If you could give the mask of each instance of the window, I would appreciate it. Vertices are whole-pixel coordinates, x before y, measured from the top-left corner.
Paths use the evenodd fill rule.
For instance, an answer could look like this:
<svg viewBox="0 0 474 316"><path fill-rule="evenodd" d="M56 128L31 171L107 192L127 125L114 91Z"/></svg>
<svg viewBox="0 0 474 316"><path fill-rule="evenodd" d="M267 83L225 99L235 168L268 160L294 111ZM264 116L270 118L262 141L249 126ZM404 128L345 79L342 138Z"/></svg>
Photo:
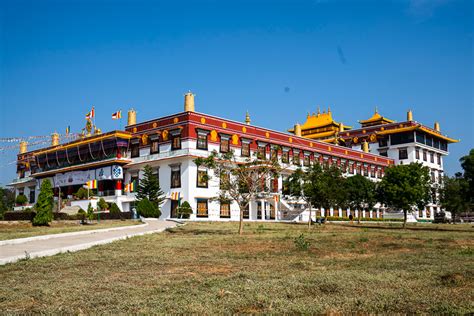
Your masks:
<svg viewBox="0 0 474 316"><path fill-rule="evenodd" d="M375 168L371 167L373 168L370 168L371 172L370 174L372 178L373 176L373 179L376 175L375 172Z"/></svg>
<svg viewBox="0 0 474 316"><path fill-rule="evenodd" d="M197 187L206 188L208 187L208 175L207 170L198 170L197 173Z"/></svg>
<svg viewBox="0 0 474 316"><path fill-rule="evenodd" d="M172 139L171 137L172 143L171 148L172 150L176 150L181 149L181 135L179 134L175 134L177 135L172 135Z"/></svg>
<svg viewBox="0 0 474 316"><path fill-rule="evenodd" d="M274 177L271 181L272 191L273 193L277 193L278 191L278 177Z"/></svg>
<svg viewBox="0 0 474 316"><path fill-rule="evenodd" d="M272 147L270 153L270 158L272 161L276 161L278 158L278 148L276 147Z"/></svg>
<svg viewBox="0 0 474 316"><path fill-rule="evenodd" d="M220 217L223 218L230 218L230 203L228 202L221 202L220 205Z"/></svg>
<svg viewBox="0 0 474 316"><path fill-rule="evenodd" d="M399 158L400 160L407 159L408 157L408 153L406 148L401 148L403 149L399 149Z"/></svg>
<svg viewBox="0 0 474 316"><path fill-rule="evenodd" d="M391 145L394 145L408 143L414 142L414 133L412 132L405 132L403 133L392 134L391 137Z"/></svg>
<svg viewBox="0 0 474 316"><path fill-rule="evenodd" d="M433 138L430 136L426 136L426 145L432 147L433 145Z"/></svg>
<svg viewBox="0 0 474 316"><path fill-rule="evenodd" d="M430 153L430 162L433 163L434 163L434 159L435 153L431 152Z"/></svg>
<svg viewBox="0 0 474 316"><path fill-rule="evenodd" d="M154 137L150 137L150 154L160 153L159 152L159 140L158 136Z"/></svg>
<svg viewBox="0 0 474 316"><path fill-rule="evenodd" d="M348 162L344 160L341 160L341 169L343 173L346 173L347 171L347 166Z"/></svg>
<svg viewBox="0 0 474 316"><path fill-rule="evenodd" d="M416 159L420 159L420 152L418 151L420 151L417 147L415 150L416 155Z"/></svg>
<svg viewBox="0 0 474 316"><path fill-rule="evenodd" d="M281 159L282 161L282 163L289 163L289 151L287 150L283 150Z"/></svg>
<svg viewBox="0 0 474 316"><path fill-rule="evenodd" d="M171 188L180 188L181 186L181 176L180 167L179 165L177 166L171 166Z"/></svg>
<svg viewBox="0 0 474 316"><path fill-rule="evenodd" d="M246 208L243 211L243 218L245 219L249 219L249 212L250 204L247 204Z"/></svg>
<svg viewBox="0 0 474 316"><path fill-rule="evenodd" d="M305 154L304 156L303 165L306 166L310 166L310 156L309 154Z"/></svg>
<svg viewBox="0 0 474 316"><path fill-rule="evenodd" d="M197 149L207 150L208 148L207 134L203 133L198 133L197 142Z"/></svg>
<svg viewBox="0 0 474 316"><path fill-rule="evenodd" d="M300 165L300 155L299 151L295 150L293 152L293 164L298 165Z"/></svg>
<svg viewBox="0 0 474 316"><path fill-rule="evenodd" d="M386 150L381 150L379 153L381 156L388 157L388 151Z"/></svg>
<svg viewBox="0 0 474 316"><path fill-rule="evenodd" d="M388 143L387 138L382 138L380 139L379 140L379 147L387 147L388 145Z"/></svg>
<svg viewBox="0 0 474 316"><path fill-rule="evenodd" d="M441 154L437 154L437 164L441 166Z"/></svg>
<svg viewBox="0 0 474 316"><path fill-rule="evenodd" d="M262 159L262 160L266 159L266 146L262 145L259 145L257 151L257 157L258 159Z"/></svg>
<svg viewBox="0 0 474 316"><path fill-rule="evenodd" d="M423 161L427 161L427 152L425 149L423 152Z"/></svg>
<svg viewBox="0 0 474 316"><path fill-rule="evenodd" d="M132 143L131 146L131 156L132 158L137 157L139 157L139 142L135 142L137 143Z"/></svg>
<svg viewBox="0 0 474 316"><path fill-rule="evenodd" d="M139 180L138 175L132 175L130 181L131 186L130 187L130 193L135 192L136 192L139 184Z"/></svg>
<svg viewBox="0 0 474 316"><path fill-rule="evenodd" d="M419 143L425 144L425 134L418 131L416 131L416 141Z"/></svg>
<svg viewBox="0 0 474 316"><path fill-rule="evenodd" d="M250 143L248 142L243 141L242 143L241 152L241 156L246 157L250 157Z"/></svg>
<svg viewBox="0 0 474 316"><path fill-rule="evenodd" d="M431 180L434 184L436 182L436 178L435 173L434 171L431 171Z"/></svg>
<svg viewBox="0 0 474 316"><path fill-rule="evenodd" d="M197 199L197 217L208 217L208 200L206 199Z"/></svg>
<svg viewBox="0 0 474 316"><path fill-rule="evenodd" d="M35 203L35 187L33 186L29 188L29 203L31 204Z"/></svg>
<svg viewBox="0 0 474 316"><path fill-rule="evenodd" d="M222 172L220 176L220 181L219 186L221 190L227 190L229 189L230 181L230 174L225 172Z"/></svg>
<svg viewBox="0 0 474 316"><path fill-rule="evenodd" d="M229 152L230 149L229 144L230 146L229 137L227 136L221 136L220 145L220 151L221 153L225 153Z"/></svg>

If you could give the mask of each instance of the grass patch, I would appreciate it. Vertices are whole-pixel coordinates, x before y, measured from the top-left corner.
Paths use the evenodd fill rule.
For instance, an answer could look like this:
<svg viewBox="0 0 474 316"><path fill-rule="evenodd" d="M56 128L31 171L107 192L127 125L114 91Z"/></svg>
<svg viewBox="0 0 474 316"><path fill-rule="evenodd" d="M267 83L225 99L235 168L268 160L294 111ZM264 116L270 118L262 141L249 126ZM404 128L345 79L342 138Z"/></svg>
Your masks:
<svg viewBox="0 0 474 316"><path fill-rule="evenodd" d="M90 230L110 228L124 226L136 225L142 223L138 221L126 220L109 220L105 221L101 221L98 223L95 221L88 225L82 225L77 221L53 221L49 227L34 226L29 222L10 222L0 221L0 240L4 240L37 236L43 235Z"/></svg>
<svg viewBox="0 0 474 316"><path fill-rule="evenodd" d="M67 314L136 313L194 313L198 314L235 313L469 313L474 311L474 263L467 250L474 247L473 233L463 231L391 230L372 228L362 231L356 227L334 224L312 227L309 231L306 225L275 223L265 223L264 229L259 229L259 223L246 223L244 236L236 235L238 223L220 223L192 222L163 233L132 238L78 252L24 261L0 267L0 313L63 313ZM304 241L312 244L305 252L295 249L295 241L303 234Z"/></svg>

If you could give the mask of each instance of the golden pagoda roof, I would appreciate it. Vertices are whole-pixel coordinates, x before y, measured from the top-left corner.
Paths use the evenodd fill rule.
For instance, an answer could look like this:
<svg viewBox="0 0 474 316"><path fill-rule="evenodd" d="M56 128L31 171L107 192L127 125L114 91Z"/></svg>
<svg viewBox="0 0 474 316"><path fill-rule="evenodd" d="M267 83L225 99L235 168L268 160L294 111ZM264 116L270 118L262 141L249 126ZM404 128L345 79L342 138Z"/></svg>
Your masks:
<svg viewBox="0 0 474 316"><path fill-rule="evenodd" d="M335 126L337 127L341 124L333 119L331 111L329 107L327 112L323 111L322 114L319 109L318 107L318 113L308 114L305 123L301 125L301 131L317 128L331 126ZM352 128L351 126L343 125L345 131ZM294 132L294 128L287 130L290 132Z"/></svg>
<svg viewBox="0 0 474 316"><path fill-rule="evenodd" d="M378 135L384 135L395 134L403 132L418 130L422 131L433 136L446 141L449 143L456 143L460 141L447 136L443 135L439 132L431 129L427 127L420 124L418 124L414 126L400 127L392 129L388 129L383 131L376 131L375 133Z"/></svg>
<svg viewBox="0 0 474 316"><path fill-rule="evenodd" d="M384 124L396 122L393 120L391 120L379 114L377 108L376 108L374 113L372 117L366 120L360 120L359 123L364 125L367 124L378 122L380 122L380 124Z"/></svg>

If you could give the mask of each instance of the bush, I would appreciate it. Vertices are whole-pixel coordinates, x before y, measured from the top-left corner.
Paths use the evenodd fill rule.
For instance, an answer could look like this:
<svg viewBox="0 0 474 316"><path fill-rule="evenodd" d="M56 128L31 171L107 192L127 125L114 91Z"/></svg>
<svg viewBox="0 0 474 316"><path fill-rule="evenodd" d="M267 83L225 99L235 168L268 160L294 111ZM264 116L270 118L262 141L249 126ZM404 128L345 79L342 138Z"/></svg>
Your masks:
<svg viewBox="0 0 474 316"><path fill-rule="evenodd" d="M146 198L143 199L137 203L137 211L139 215L144 217L147 218L147 217L158 218L161 216L161 212L156 204L151 202Z"/></svg>
<svg viewBox="0 0 474 316"><path fill-rule="evenodd" d="M89 220L93 220L94 218L94 210L90 202L88 205L88 206L86 215Z"/></svg>
<svg viewBox="0 0 474 316"><path fill-rule="evenodd" d="M36 215L36 213L30 209L29 210L31 211L27 212L23 211L22 212L14 211L9 211L4 213L4 220L7 221L32 221L33 219Z"/></svg>
<svg viewBox="0 0 474 316"><path fill-rule="evenodd" d="M21 194L16 197L15 202L17 205L21 205L22 206L26 204L27 204L28 200L26 196L22 194Z"/></svg>
<svg viewBox="0 0 474 316"><path fill-rule="evenodd" d="M109 204L103 199L105 198L100 198L97 205L98 207L98 211L103 211L108 210L109 206Z"/></svg>
<svg viewBox="0 0 474 316"><path fill-rule="evenodd" d="M116 203L111 203L109 210L111 214L120 214L121 212L120 208L118 207Z"/></svg>
<svg viewBox="0 0 474 316"><path fill-rule="evenodd" d="M69 215L67 213L55 212L53 214L53 219L56 220L67 220L69 219Z"/></svg>
<svg viewBox="0 0 474 316"><path fill-rule="evenodd" d="M81 200L83 199L87 199L88 195L88 190L82 187L80 188L79 188L77 192L73 194L76 198Z"/></svg>
<svg viewBox="0 0 474 316"><path fill-rule="evenodd" d="M192 213L193 215L193 211L190 205L187 201L183 201L183 202L177 209L177 215L181 217L182 218L189 218Z"/></svg>
<svg viewBox="0 0 474 316"><path fill-rule="evenodd" d="M297 238L294 239L295 247L296 245L297 249L306 251L307 250L308 250L310 246L310 242L305 239L304 234L302 234L297 237Z"/></svg>

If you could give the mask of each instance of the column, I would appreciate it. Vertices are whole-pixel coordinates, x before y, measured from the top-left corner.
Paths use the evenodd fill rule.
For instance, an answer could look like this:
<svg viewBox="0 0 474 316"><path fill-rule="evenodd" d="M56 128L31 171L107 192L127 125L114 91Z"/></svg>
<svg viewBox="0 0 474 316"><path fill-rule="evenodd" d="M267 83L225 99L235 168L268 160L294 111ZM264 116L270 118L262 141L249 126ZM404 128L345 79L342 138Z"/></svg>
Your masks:
<svg viewBox="0 0 474 316"><path fill-rule="evenodd" d="M115 195L117 196L121 196L122 194L122 180L116 180L115 185Z"/></svg>

